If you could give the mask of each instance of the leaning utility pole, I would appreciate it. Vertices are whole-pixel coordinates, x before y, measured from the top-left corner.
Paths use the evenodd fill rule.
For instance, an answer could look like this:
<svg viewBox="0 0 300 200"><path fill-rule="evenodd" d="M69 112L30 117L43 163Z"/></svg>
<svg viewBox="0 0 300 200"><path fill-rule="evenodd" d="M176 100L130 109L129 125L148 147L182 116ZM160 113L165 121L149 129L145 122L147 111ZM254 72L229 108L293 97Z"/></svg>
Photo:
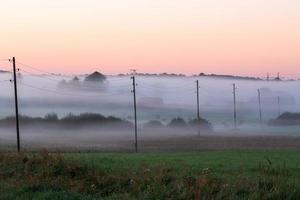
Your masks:
<svg viewBox="0 0 300 200"><path fill-rule="evenodd" d="M137 154L138 150L137 135L137 116L136 101L136 88L135 77L134 75L130 78L132 78L133 84L133 88L132 93L133 91L134 108L134 122L135 124L134 123L135 129L135 151Z"/></svg>
<svg viewBox="0 0 300 200"><path fill-rule="evenodd" d="M197 116L198 130L198 134L200 137L200 111L198 110L200 110L199 106L200 108L199 99L199 82L200 81L196 80L196 86L197 90L196 88L197 94Z"/></svg>
<svg viewBox="0 0 300 200"><path fill-rule="evenodd" d="M261 101L261 92L259 88L257 91L258 92L258 96L259 110L259 115L260 123L262 123L262 116Z"/></svg>
<svg viewBox="0 0 300 200"><path fill-rule="evenodd" d="M14 86L15 108L16 125L17 139L17 149L19 153L20 151L20 136L19 123L19 119L18 102L18 98L17 87L17 83L16 66L15 57L12 58L13 68L13 74L14 80L13 78Z"/></svg>
<svg viewBox="0 0 300 200"><path fill-rule="evenodd" d="M233 94L234 108L234 117L233 115L234 119L234 129L238 128L237 127L237 121L236 106L236 86L234 82L233 87Z"/></svg>

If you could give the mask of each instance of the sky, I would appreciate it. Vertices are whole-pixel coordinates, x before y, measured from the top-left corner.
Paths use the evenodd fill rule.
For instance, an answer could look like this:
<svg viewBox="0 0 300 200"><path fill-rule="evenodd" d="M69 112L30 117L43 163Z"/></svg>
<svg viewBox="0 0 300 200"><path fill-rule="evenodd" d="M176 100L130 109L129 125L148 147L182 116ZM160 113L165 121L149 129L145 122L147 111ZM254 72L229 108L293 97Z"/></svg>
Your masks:
<svg viewBox="0 0 300 200"><path fill-rule="evenodd" d="M260 76L265 76L268 71L274 76L278 71L284 76L300 76L300 0L166 0L20 0L0 0L0 60L15 56L18 61L37 68L57 73L87 73L98 70L108 74L125 73L134 68L141 72L159 73L163 72L193 74L202 72L209 73ZM4 69L10 67L8 63L1 61L0 66Z"/></svg>

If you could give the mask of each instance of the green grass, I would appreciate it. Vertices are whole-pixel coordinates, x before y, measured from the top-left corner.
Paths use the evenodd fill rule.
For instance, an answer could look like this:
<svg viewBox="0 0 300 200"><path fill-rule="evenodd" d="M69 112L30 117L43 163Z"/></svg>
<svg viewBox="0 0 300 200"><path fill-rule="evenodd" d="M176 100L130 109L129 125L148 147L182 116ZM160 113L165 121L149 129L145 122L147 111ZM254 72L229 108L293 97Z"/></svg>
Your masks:
<svg viewBox="0 0 300 200"><path fill-rule="evenodd" d="M87 153L49 154L45 152L38 154L0 154L0 199L68 199L72 200L85 199L178 199L300 199L300 150L274 150L270 151L251 150L247 151L217 151L186 153L144 153L140 154L118 153Z"/></svg>
<svg viewBox="0 0 300 200"><path fill-rule="evenodd" d="M41 187L39 188L30 186L14 187L5 183L1 183L0 186L0 200L26 199L39 200L61 200L65 199L76 200L91 200L96 199L86 195L81 195L81 194L68 191L62 189L47 187L43 188Z"/></svg>
<svg viewBox="0 0 300 200"><path fill-rule="evenodd" d="M101 169L115 172L132 169L136 170L142 165L150 166L152 167L160 165L167 165L172 166L173 169L178 172L182 170L183 168L195 173L200 172L204 168L210 168L220 175L230 173L239 173L239 170L242 170L250 175L252 173L256 171L259 164L269 164L269 162L274 165L285 165L289 169L299 172L300 168L300 150L271 150L267 151L259 150L251 150L247 151L243 150L230 151L212 151L188 153L143 153L139 154L127 153L73 153L63 155L69 160L74 160L81 163L85 163L89 166Z"/></svg>

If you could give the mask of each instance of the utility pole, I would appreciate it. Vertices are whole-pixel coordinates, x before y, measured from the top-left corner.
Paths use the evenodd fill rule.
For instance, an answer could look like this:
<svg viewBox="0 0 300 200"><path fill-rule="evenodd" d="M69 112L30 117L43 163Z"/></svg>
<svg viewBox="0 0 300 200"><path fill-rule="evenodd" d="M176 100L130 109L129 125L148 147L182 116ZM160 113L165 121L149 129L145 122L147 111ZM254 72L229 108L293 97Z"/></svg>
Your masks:
<svg viewBox="0 0 300 200"><path fill-rule="evenodd" d="M199 97L199 82L200 81L196 80L196 84L197 90L196 89L197 93L197 115L198 129L198 134L200 137L200 111L198 110L200 110L199 106L200 108Z"/></svg>
<svg viewBox="0 0 300 200"><path fill-rule="evenodd" d="M233 87L233 94L234 108L234 117L233 115L234 119L234 129L238 128L237 127L237 121L236 106L236 86L234 82Z"/></svg>
<svg viewBox="0 0 300 200"><path fill-rule="evenodd" d="M17 140L17 149L19 153L20 151L20 136L19 123L19 119L18 102L18 98L17 87L17 83L16 66L15 57L12 58L13 68L13 73L14 81L13 79L14 85L14 89L15 105L16 124Z"/></svg>
<svg viewBox="0 0 300 200"><path fill-rule="evenodd" d="M259 116L260 122L262 125L262 116L261 101L261 92L259 88L257 91L258 92L258 96L259 110Z"/></svg>
<svg viewBox="0 0 300 200"><path fill-rule="evenodd" d="M131 78L133 82L133 88L132 93L133 91L134 108L134 122L135 124L134 123L135 129L135 151L137 154L138 150L137 135L137 116L136 101L136 87L135 76L133 73L133 76Z"/></svg>
<svg viewBox="0 0 300 200"><path fill-rule="evenodd" d="M199 106L200 106L199 101L199 82L197 79L196 83L197 91L196 89L197 93L197 119L199 120L200 119L200 115Z"/></svg>
<svg viewBox="0 0 300 200"><path fill-rule="evenodd" d="M278 111L278 116L280 116L281 112L280 100L280 96L277 97Z"/></svg>

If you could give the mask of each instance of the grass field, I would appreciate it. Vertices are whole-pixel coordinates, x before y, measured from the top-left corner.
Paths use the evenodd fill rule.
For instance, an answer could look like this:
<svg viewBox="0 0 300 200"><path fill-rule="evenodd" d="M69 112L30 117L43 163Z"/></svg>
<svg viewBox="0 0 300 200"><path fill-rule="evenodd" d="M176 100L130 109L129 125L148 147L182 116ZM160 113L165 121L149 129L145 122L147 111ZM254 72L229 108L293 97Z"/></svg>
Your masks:
<svg viewBox="0 0 300 200"><path fill-rule="evenodd" d="M237 151L214 151L187 153L150 153L136 154L114 153L84 153L50 154L46 152L35 154L0 154L0 199L88 199L211 199L300 199L300 150L273 150L265 151L261 150Z"/></svg>

